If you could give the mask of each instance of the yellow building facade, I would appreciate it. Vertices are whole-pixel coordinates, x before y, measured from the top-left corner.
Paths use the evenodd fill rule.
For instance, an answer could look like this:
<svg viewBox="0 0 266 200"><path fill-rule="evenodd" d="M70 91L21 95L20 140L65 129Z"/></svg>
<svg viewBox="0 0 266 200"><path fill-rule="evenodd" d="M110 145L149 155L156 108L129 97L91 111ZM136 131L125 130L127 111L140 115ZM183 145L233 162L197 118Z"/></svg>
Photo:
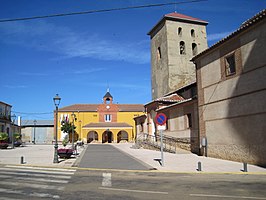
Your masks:
<svg viewBox="0 0 266 200"><path fill-rule="evenodd" d="M74 124L76 128L74 135L75 140L80 139L86 143L118 143L122 141L126 141L131 142L135 140L136 132L135 127L135 123L134 118L144 114L144 106L141 104L113 104L113 98L109 91L104 95L102 104L76 104L64 107L58 110L58 140L62 141L68 134L61 131L61 121L67 121ZM72 140L72 134L69 135L70 141Z"/></svg>

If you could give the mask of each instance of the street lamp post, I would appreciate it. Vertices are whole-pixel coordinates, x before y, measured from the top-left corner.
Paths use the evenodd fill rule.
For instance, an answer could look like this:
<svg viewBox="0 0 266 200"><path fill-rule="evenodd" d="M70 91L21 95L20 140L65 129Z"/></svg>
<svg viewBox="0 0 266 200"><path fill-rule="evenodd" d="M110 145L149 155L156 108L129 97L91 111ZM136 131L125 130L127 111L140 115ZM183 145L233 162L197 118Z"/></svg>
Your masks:
<svg viewBox="0 0 266 200"><path fill-rule="evenodd" d="M54 153L54 158L53 163L59 163L58 156L58 139L57 141L58 133L58 107L60 103L61 99L58 95L57 93L56 96L53 98L54 104L56 108L56 116L55 131L55 143L54 150L55 148Z"/></svg>
<svg viewBox="0 0 266 200"><path fill-rule="evenodd" d="M35 145L36 140L35 142L35 130L37 121L35 120L33 121L34 125L34 138L33 142Z"/></svg>
<svg viewBox="0 0 266 200"><path fill-rule="evenodd" d="M14 132L13 134L14 127L16 116L14 113L11 117L12 122L12 126L13 126L11 129L11 148L14 149Z"/></svg>
<svg viewBox="0 0 266 200"><path fill-rule="evenodd" d="M76 118L76 116L73 111L71 115L72 117L72 148L74 151L74 122Z"/></svg>

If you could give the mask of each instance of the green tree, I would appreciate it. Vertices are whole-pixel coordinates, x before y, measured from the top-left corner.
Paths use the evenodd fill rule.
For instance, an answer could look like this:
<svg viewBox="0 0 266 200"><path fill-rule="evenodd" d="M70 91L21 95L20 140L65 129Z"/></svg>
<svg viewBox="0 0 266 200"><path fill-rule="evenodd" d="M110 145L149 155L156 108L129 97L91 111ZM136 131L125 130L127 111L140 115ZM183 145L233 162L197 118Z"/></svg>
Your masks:
<svg viewBox="0 0 266 200"><path fill-rule="evenodd" d="M8 139L8 134L3 132L0 132L0 141L7 141Z"/></svg>
<svg viewBox="0 0 266 200"><path fill-rule="evenodd" d="M61 125L61 131L65 132L66 133L71 134L73 130L75 133L76 126L70 122L66 121L62 121L61 123L62 127Z"/></svg>
<svg viewBox="0 0 266 200"><path fill-rule="evenodd" d="M13 133L14 140L16 141L21 139L21 135L18 133Z"/></svg>

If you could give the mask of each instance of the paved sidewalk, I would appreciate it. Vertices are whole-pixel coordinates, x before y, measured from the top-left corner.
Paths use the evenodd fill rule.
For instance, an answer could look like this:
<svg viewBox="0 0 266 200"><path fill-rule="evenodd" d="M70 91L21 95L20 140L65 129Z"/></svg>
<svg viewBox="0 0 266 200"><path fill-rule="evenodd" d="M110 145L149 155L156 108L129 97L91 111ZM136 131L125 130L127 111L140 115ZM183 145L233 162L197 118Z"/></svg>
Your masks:
<svg viewBox="0 0 266 200"><path fill-rule="evenodd" d="M23 157L23 164L26 165L46 166L53 167L71 167L80 155L84 147L79 147L77 148L78 152L78 156L72 155L73 156L69 159L60 159L59 157L59 163L53 163L54 155L54 145L42 145L26 144L25 146L21 147L16 147L13 149L10 148L6 149L0 149L0 164L17 164L15 165L21 164L21 157ZM63 146L59 144L59 148L63 148ZM71 148L71 145L66 146L70 148Z"/></svg>
<svg viewBox="0 0 266 200"><path fill-rule="evenodd" d="M219 173L242 173L243 167L243 163L236 162L218 159L208 157L198 156L187 151L181 149L175 154L164 152L164 167L161 166L158 160L160 160L161 156L161 152L152 150L144 149L136 149L132 148L133 144L127 143L122 144L111 144L115 147L123 151L160 171L186 172L198 172L198 162L202 162L201 163L202 172ZM250 165L248 164L247 168L249 173L262 173L266 175L266 168L259 167L254 165Z"/></svg>
<svg viewBox="0 0 266 200"><path fill-rule="evenodd" d="M132 148L133 144L131 143L124 143L122 144L107 144L113 146L122 151L146 164L159 171L178 172L197 172L198 166L198 162L201 162L202 170L203 172L218 173L244 173L240 170L243 170L243 163L229 161L207 157L198 156L187 151L180 149L177 154L173 154L164 152L164 167L161 166L159 162L161 155L160 151L156 151L144 149L136 149ZM21 156L23 156L24 164L22 165L27 165L57 167L69 167L73 166L76 161L78 162L82 156L83 150L87 147L78 147L79 156L73 156L73 158L64 160L65 159L59 159L60 163L56 164L53 163L54 151L54 145L35 145L31 144L24 147L18 147L14 149L8 149L4 150L0 149L0 164L14 164L18 165L21 164ZM253 173L266 174L266 168L259 167L254 165L248 165L248 172ZM62 148L61 144L58 148Z"/></svg>

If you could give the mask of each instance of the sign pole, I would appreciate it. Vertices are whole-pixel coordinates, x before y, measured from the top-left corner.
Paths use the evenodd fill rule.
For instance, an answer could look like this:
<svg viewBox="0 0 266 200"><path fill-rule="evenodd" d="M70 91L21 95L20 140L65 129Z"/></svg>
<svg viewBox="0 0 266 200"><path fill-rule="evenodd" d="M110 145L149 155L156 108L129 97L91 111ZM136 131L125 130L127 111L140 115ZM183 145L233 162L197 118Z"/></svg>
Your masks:
<svg viewBox="0 0 266 200"><path fill-rule="evenodd" d="M166 115L164 113L160 113L156 115L155 120L157 125L160 125L158 126L157 126L159 130L160 136L160 140L161 142L160 141L161 157L161 166L164 167L164 162L163 147L163 129L164 131L166 127L165 126L167 119Z"/></svg>
<svg viewBox="0 0 266 200"><path fill-rule="evenodd" d="M161 150L161 164L163 168L164 166L164 161L163 148L163 130L160 130L160 135L161 143L160 141L161 146L160 144Z"/></svg>

